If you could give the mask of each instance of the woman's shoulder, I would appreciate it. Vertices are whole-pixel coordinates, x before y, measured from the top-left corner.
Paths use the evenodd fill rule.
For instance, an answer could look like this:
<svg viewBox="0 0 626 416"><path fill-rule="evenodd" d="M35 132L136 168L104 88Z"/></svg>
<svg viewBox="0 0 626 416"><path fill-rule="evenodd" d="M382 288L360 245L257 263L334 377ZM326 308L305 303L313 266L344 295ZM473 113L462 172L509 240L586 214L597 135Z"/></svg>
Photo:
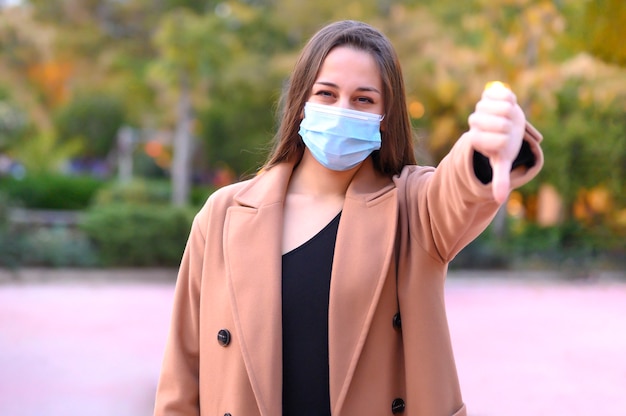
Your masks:
<svg viewBox="0 0 626 416"><path fill-rule="evenodd" d="M416 165L405 165L399 174L393 176L393 180L396 184L396 186L400 186L401 184L421 178L425 178L436 171L436 168L432 166Z"/></svg>
<svg viewBox="0 0 626 416"><path fill-rule="evenodd" d="M282 197L280 189L286 185L282 182L288 181L293 165L282 164L270 169L264 169L253 175L234 183L222 187L218 189L209 196L202 210L213 208L226 208L233 205L241 204L245 205L249 204L254 205L260 201L271 200Z"/></svg>
<svg viewBox="0 0 626 416"><path fill-rule="evenodd" d="M247 186L250 182L254 181L256 177L241 180L228 185L223 186L215 190L207 199L202 209L207 209L211 206L228 206L232 205L236 195L239 192Z"/></svg>
<svg viewBox="0 0 626 416"><path fill-rule="evenodd" d="M251 180L248 179L221 187L214 191L207 199L204 204L195 215L194 220L194 226L200 230L203 235L207 234L209 228L223 224L228 208L235 204L235 195Z"/></svg>

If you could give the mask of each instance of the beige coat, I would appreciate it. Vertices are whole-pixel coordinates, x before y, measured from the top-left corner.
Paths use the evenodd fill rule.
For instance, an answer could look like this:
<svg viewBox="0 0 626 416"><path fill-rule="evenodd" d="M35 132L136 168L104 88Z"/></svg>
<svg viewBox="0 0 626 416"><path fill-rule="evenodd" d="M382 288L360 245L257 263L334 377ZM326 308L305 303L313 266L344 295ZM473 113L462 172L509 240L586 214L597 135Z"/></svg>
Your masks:
<svg viewBox="0 0 626 416"><path fill-rule="evenodd" d="M330 399L333 416L392 416L392 404L409 416L466 416L455 367L444 303L444 283L448 262L487 226L499 207L493 200L490 186L479 183L472 170L472 149L463 137L437 168L409 166L393 179L377 176L369 159L360 167L347 192L337 235L329 302ZM212 195L195 219L178 276L170 336L168 340L156 400L155 415L278 416L282 413L281 268L281 241L285 192L294 166L286 164L273 167L253 179L220 189ZM539 136L526 135L537 160L535 167L512 171L512 186L519 186L535 176L543 162ZM393 326L394 315L401 313L401 330Z"/></svg>

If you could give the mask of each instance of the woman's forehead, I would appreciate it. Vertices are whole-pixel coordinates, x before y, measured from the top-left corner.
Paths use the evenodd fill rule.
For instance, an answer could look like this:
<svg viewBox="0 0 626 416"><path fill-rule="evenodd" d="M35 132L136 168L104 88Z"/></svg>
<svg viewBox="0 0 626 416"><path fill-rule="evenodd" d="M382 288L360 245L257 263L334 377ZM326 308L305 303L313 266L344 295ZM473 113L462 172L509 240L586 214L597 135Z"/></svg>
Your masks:
<svg viewBox="0 0 626 416"><path fill-rule="evenodd" d="M380 71L377 62L370 52L352 47L348 46L340 46L331 50L322 63L315 82L340 84L349 83L363 84L358 88L369 88L381 91L382 83Z"/></svg>

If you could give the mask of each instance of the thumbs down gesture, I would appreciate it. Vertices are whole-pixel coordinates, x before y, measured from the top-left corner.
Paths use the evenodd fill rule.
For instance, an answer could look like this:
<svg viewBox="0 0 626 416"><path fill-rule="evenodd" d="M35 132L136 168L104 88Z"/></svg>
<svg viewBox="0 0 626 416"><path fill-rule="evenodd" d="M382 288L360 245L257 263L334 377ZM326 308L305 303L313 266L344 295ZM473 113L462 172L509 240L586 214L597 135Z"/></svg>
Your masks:
<svg viewBox="0 0 626 416"><path fill-rule="evenodd" d="M493 196L498 203L502 203L506 200L511 189L510 174L512 165L520 150L525 130L526 121L524 113L518 104L515 94L504 84L500 82L492 82L487 85L480 100L477 104L475 110L468 119L470 129L469 134L474 149L488 158L493 172L492 182Z"/></svg>

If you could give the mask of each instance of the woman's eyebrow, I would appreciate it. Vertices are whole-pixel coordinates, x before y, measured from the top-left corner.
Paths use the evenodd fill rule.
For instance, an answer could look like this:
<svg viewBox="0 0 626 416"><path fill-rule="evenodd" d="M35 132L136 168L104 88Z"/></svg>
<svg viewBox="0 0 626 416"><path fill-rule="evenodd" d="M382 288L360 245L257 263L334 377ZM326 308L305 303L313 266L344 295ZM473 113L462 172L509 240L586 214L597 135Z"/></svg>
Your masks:
<svg viewBox="0 0 626 416"><path fill-rule="evenodd" d="M373 92L380 94L382 93L376 88L367 86L362 86L364 87L359 87L358 86L357 91ZM330 82L322 81L318 81L314 83L317 84L322 85L338 89L340 88L337 84Z"/></svg>

